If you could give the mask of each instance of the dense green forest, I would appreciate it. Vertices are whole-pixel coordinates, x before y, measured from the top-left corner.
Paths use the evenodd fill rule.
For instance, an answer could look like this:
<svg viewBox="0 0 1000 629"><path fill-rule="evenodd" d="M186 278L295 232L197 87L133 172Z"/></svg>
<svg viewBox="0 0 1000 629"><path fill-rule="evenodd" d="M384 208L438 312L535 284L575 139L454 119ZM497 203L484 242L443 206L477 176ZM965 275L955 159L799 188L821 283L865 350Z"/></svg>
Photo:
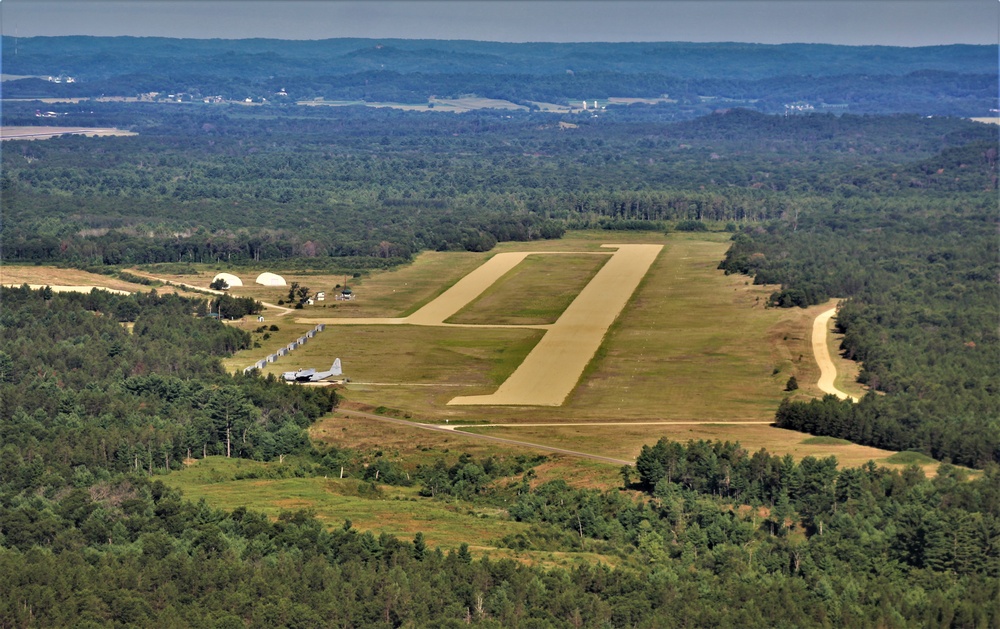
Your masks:
<svg viewBox="0 0 1000 629"><path fill-rule="evenodd" d="M947 149L994 138L988 127L951 118L872 117L820 115L776 117L736 109L686 123L667 124L654 113L623 112L580 121L576 129L561 129L542 114L477 113L461 115L356 109L275 115L238 110L207 116L166 106L106 104L78 111L98 124L115 124L138 130L139 138L68 138L23 144L4 151L2 188L7 218L2 241L8 260L69 262L77 265L128 264L173 261L253 263L296 259L297 263L369 266L397 263L424 249L488 250L498 241L559 237L565 228L613 226L615 222L701 220L757 224L829 202L829 194L912 193L935 177L912 163ZM962 190L987 190L996 183L978 166L954 173ZM34 116L30 104L6 107L5 122L16 123ZM899 171L896 179L887 175L886 161Z"/></svg>
<svg viewBox="0 0 1000 629"><path fill-rule="evenodd" d="M891 204L884 197L839 199L834 204L763 229L749 229L738 235L721 266L728 271L753 274L757 283L782 284L782 289L770 297L774 306L805 306L836 297L849 297L838 309L837 324L845 334L842 348L848 357L862 362L861 381L883 395L870 394L858 405L833 399L783 404L777 415L777 425L896 450L911 449L973 467L1000 460L1000 341L996 324L1000 315L996 230L997 210L995 182L997 148L995 144L973 144L920 163L916 168L931 175L921 182L919 196L896 196ZM953 174L978 168L985 177L965 188ZM993 193L979 194L982 184Z"/></svg>

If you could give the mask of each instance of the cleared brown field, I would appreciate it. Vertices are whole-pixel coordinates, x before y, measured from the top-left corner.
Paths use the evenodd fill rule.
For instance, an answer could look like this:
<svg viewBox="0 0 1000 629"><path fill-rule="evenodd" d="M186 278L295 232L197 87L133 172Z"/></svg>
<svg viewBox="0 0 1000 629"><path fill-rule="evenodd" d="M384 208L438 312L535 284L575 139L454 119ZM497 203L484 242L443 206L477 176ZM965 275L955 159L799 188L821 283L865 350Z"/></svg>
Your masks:
<svg viewBox="0 0 1000 629"><path fill-rule="evenodd" d="M617 466L571 456L498 444L472 438L461 433L441 433L334 413L316 422L310 429L310 435L313 439L343 447L369 451L381 450L384 456L396 461L403 461L409 466L426 465L443 456L452 459L465 452L477 458L504 457L531 453L544 455L549 459L535 470L539 481L562 479L573 487L608 489L619 487L622 481ZM369 411L375 410L365 407Z"/></svg>
<svg viewBox="0 0 1000 629"><path fill-rule="evenodd" d="M90 137L117 136L133 136L137 133L113 128L91 128L47 126L6 126L0 128L0 140L41 140L63 135L84 135Z"/></svg>
<svg viewBox="0 0 1000 629"><path fill-rule="evenodd" d="M46 266L28 266L4 264L0 266L0 284L7 286L19 286L26 283L33 286L54 286L91 287L106 288L130 292L148 292L152 287L144 285L130 283L114 277L91 273L77 269L61 268ZM172 292L169 286L155 287L159 293Z"/></svg>

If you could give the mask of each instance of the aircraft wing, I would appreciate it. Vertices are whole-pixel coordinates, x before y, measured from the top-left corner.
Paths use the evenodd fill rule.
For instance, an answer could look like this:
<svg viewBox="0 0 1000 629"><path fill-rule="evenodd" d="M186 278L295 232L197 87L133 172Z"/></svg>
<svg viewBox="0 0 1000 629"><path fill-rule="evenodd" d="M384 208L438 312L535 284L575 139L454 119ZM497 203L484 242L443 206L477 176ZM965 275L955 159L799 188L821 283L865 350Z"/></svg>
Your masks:
<svg viewBox="0 0 1000 629"><path fill-rule="evenodd" d="M311 381L316 373L316 369L303 369L305 370L300 370L295 373L295 381Z"/></svg>

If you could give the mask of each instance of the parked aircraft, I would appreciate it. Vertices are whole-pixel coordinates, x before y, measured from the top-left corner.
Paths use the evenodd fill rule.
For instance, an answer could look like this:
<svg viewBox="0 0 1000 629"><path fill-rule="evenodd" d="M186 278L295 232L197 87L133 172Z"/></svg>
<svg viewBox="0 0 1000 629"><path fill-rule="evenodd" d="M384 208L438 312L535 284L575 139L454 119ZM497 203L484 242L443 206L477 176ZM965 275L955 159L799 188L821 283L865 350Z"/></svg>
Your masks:
<svg viewBox="0 0 1000 629"><path fill-rule="evenodd" d="M339 376L343 375L341 361L338 357L328 371L317 371L314 369L300 369L296 371L284 372L282 375L283 380L290 382L319 382L333 376Z"/></svg>

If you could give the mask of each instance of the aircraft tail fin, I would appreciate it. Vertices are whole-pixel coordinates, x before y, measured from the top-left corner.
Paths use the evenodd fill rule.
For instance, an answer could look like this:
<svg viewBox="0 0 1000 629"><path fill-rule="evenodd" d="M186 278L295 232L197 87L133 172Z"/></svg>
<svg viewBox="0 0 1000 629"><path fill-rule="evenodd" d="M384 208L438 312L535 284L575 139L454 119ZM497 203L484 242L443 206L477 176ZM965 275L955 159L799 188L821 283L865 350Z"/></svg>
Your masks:
<svg viewBox="0 0 1000 629"><path fill-rule="evenodd" d="M331 367L331 375L342 375L342 367L340 358L336 358L334 362Z"/></svg>

